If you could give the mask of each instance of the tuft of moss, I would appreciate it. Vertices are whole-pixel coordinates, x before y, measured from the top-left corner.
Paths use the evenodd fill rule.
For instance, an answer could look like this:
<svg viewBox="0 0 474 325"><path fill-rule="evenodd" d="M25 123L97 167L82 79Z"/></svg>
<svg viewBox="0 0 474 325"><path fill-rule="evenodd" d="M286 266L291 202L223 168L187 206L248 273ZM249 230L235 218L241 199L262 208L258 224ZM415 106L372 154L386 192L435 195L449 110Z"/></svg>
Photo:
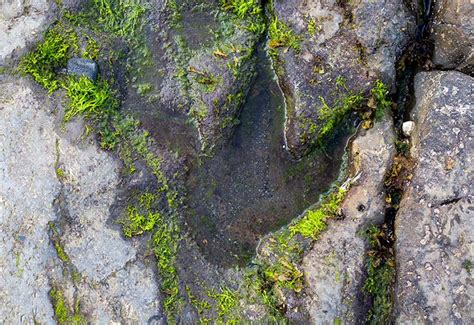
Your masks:
<svg viewBox="0 0 474 325"><path fill-rule="evenodd" d="M46 33L44 41L40 44L31 52L22 59L19 65L19 71L24 74L29 74L41 85L48 90L50 94L61 87L58 78L58 72L61 68L65 68L68 60L74 52L78 51L78 40L76 35L73 30L64 28L59 24Z"/></svg>
<svg viewBox="0 0 474 325"><path fill-rule="evenodd" d="M70 77L67 82L63 83L63 86L66 90L67 97L69 98L69 104L65 111L64 121L67 122L76 116L80 115L90 119L91 117L97 118L109 116L118 108L118 104L114 96L110 87L106 81L102 81L96 84L85 76L78 77Z"/></svg>
<svg viewBox="0 0 474 325"><path fill-rule="evenodd" d="M183 304L183 299L179 292L179 276L175 265L178 247L178 241L180 234L180 230L177 224L173 222L165 222L164 220L160 220L157 224L155 232L152 239L153 250L157 259L159 272L161 276L161 290L165 295L163 306L165 312L168 317L168 321L171 325L176 323L175 317L179 308Z"/></svg>
<svg viewBox="0 0 474 325"><path fill-rule="evenodd" d="M310 210L296 223L290 226L290 232L292 235L299 234L304 237L316 240L319 234L326 229L328 219L336 217L339 213L339 206L343 201L347 192L344 188L340 188L330 194L324 199L322 204L316 210Z"/></svg>
<svg viewBox="0 0 474 325"><path fill-rule="evenodd" d="M87 324L87 320L80 312L80 303L78 299L76 302L73 310L69 308L65 300L63 292L56 286L53 286L49 293L53 307L55 318L58 324L84 325Z"/></svg>
<svg viewBox="0 0 474 325"><path fill-rule="evenodd" d="M49 228L51 232L51 239L53 243L58 256L58 257L62 262L67 263L69 262L69 258L62 246L60 239L59 232L54 222L50 221L48 224Z"/></svg>
<svg viewBox="0 0 474 325"><path fill-rule="evenodd" d="M390 99L388 98L389 94L389 90L387 86L382 82L379 80L377 80L374 87L372 88L371 93L375 100L376 101L375 120L381 120L387 110L391 107L392 103Z"/></svg>
<svg viewBox="0 0 474 325"><path fill-rule="evenodd" d="M122 37L129 38L133 38L141 31L142 25L142 19L146 14L148 9L147 6L142 3L138 0L92 0L93 7L94 11L91 13L97 16L98 22L104 29Z"/></svg>
<svg viewBox="0 0 474 325"><path fill-rule="evenodd" d="M308 33L311 37L315 36L317 33L321 31L321 27L318 24L316 20L316 19L313 18L308 21L307 29Z"/></svg>
<svg viewBox="0 0 474 325"><path fill-rule="evenodd" d="M52 300L53 307L56 320L59 324L64 324L69 318L69 311L65 302L64 298L63 293L56 288L52 288L50 292L50 297Z"/></svg>
<svg viewBox="0 0 474 325"><path fill-rule="evenodd" d="M367 277L362 290L366 294L372 299L372 306L369 311L367 320L369 324L390 324L390 319L393 308L394 300L394 294L393 290L396 276L395 262L395 258L392 251L387 244L392 240L387 233L384 227L380 227L373 225L368 228L366 232L369 243L371 249L368 253L366 264L367 272Z"/></svg>
<svg viewBox="0 0 474 325"><path fill-rule="evenodd" d="M264 33L266 29L266 26L263 15L263 9L260 3L260 0L220 0L221 7L225 10L233 12L238 18L247 22L245 28L251 32L255 34L260 35Z"/></svg>
<svg viewBox="0 0 474 325"><path fill-rule="evenodd" d="M156 199L156 195L148 192L141 194L136 205L129 205L126 210L126 217L123 223L122 229L125 236L130 238L144 233L145 232L153 230L157 221L161 218L159 212L152 212L152 206Z"/></svg>
<svg viewBox="0 0 474 325"><path fill-rule="evenodd" d="M273 50L279 47L283 47L290 48L297 52L301 51L301 46L302 38L294 33L294 31L283 22L279 20L275 15L271 20L269 24L269 32L268 30L270 40L269 44L269 48Z"/></svg>
<svg viewBox="0 0 474 325"><path fill-rule="evenodd" d="M216 300L217 307L217 316L218 314L217 323L225 321L225 324L237 324L238 322L237 314L236 308L238 307L239 299L237 292L230 289L226 287L222 287L219 292L212 290L208 292L208 296Z"/></svg>

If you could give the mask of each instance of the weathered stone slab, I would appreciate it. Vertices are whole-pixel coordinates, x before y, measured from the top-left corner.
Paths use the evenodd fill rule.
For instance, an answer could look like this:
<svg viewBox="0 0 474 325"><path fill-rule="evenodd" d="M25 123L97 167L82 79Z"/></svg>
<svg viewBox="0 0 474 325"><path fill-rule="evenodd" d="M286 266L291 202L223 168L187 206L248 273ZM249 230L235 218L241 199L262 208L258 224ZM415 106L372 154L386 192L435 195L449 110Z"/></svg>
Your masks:
<svg viewBox="0 0 474 325"><path fill-rule="evenodd" d="M415 77L416 105L412 113L416 126L412 136L413 145L412 155L417 162L412 179L403 197L396 220L396 253L397 263L396 306L396 320L401 323L472 324L474 320L472 296L474 295L473 276L469 268L474 258L474 145L474 109L473 78L458 72L424 72Z"/></svg>

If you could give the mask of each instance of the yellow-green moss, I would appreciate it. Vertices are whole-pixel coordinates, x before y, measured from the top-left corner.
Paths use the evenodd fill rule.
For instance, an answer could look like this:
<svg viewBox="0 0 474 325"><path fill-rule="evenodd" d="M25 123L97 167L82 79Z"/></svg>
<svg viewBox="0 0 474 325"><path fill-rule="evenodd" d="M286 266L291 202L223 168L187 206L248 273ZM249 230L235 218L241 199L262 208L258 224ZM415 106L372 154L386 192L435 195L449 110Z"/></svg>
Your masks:
<svg viewBox="0 0 474 325"><path fill-rule="evenodd" d="M51 93L60 88L60 84L57 73L61 68L65 68L68 60L73 53L77 52L78 48L78 41L77 36L72 29L67 29L59 23L58 25L46 32L44 41L37 46L37 48L24 57L23 57L19 65L19 71L25 74L29 74L41 85Z"/></svg>

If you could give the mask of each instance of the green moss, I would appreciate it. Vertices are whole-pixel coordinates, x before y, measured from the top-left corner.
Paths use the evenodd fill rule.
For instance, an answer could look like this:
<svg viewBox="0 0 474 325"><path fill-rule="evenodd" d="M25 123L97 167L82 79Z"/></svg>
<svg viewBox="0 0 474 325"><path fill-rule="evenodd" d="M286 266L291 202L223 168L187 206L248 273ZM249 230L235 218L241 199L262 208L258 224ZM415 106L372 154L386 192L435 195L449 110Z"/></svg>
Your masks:
<svg viewBox="0 0 474 325"><path fill-rule="evenodd" d="M65 252L62 246L60 239L59 232L54 222L49 222L48 225L51 232L51 239L54 245L58 257L62 262L67 263L69 262L69 258Z"/></svg>
<svg viewBox="0 0 474 325"><path fill-rule="evenodd" d="M157 224L156 230L152 240L154 253L158 261L158 267L161 277L161 290L165 295L163 307L168 317L168 322L172 324L176 323L175 317L179 309L183 302L183 298L179 295L179 279L177 270L175 265L178 246L178 241L180 234L180 230L177 224L173 222L166 222L165 220L161 220Z"/></svg>
<svg viewBox="0 0 474 325"><path fill-rule="evenodd" d="M46 33L44 41L40 44L31 52L22 59L19 66L20 73L29 74L41 85L51 93L60 88L60 83L58 79L57 71L62 68L65 68L68 60L73 53L77 52L78 46L78 42L76 34L70 29L65 29L60 23Z"/></svg>
<svg viewBox="0 0 474 325"><path fill-rule="evenodd" d="M296 35L293 30L275 16L271 20L269 26L269 36L270 40L269 45L270 49L275 49L279 47L283 47L290 48L297 52L300 52L301 46L302 38Z"/></svg>
<svg viewBox="0 0 474 325"><path fill-rule="evenodd" d="M402 155L403 156L409 156L410 146L409 142L402 141L398 140L395 140L395 146L398 154Z"/></svg>
<svg viewBox="0 0 474 325"><path fill-rule="evenodd" d="M80 309L80 304L78 299L76 302L73 310L69 308L65 300L63 292L57 287L53 286L49 293L53 307L55 318L59 325L60 324L83 325L87 324L86 318L81 314Z"/></svg>
<svg viewBox="0 0 474 325"><path fill-rule="evenodd" d="M60 292L57 288L53 288L50 292L50 296L52 300L53 307L56 321L60 324L65 324L66 322L69 318L69 311L65 302L64 297L61 291Z"/></svg>
<svg viewBox="0 0 474 325"><path fill-rule="evenodd" d="M473 266L473 264L471 260L465 260L462 264L462 266L466 271L470 276Z"/></svg>
<svg viewBox="0 0 474 325"><path fill-rule="evenodd" d="M69 260L69 258L62 247L58 241L57 240L54 244L57 254L60 260L64 262L68 262Z"/></svg>
<svg viewBox="0 0 474 325"><path fill-rule="evenodd" d="M212 290L208 292L208 296L214 299L216 303L217 319L217 323L224 322L227 324L235 324L239 321L237 309L239 301L239 297L236 291L234 291L226 287L224 287L219 290L221 291Z"/></svg>
<svg viewBox="0 0 474 325"><path fill-rule="evenodd" d="M96 40L89 36L85 36L87 37L87 42L86 49L82 52L82 57L93 60L98 60L99 56L99 46Z"/></svg>
<svg viewBox="0 0 474 325"><path fill-rule="evenodd" d="M311 37L315 36L317 33L321 31L321 27L319 26L318 25L317 21L313 18L308 21L307 29L308 33Z"/></svg>
<svg viewBox="0 0 474 325"><path fill-rule="evenodd" d="M324 146L325 142L329 137L333 135L335 129L344 119L351 111L357 110L364 101L364 97L360 94L350 93L337 101L335 105L331 108L326 104L325 100L321 96L320 99L322 105L318 111L319 115L318 118L320 123L320 127L317 132L316 143L320 146Z"/></svg>
<svg viewBox="0 0 474 325"><path fill-rule="evenodd" d="M260 0L219 0L222 8L229 11L233 12L239 19L246 21L245 28L251 32L260 35L264 33L266 29L265 22L263 16L263 9L260 3Z"/></svg>
<svg viewBox="0 0 474 325"><path fill-rule="evenodd" d="M135 39L142 27L142 19L147 12L148 8L138 0L91 0L93 7L91 13L96 17L97 21L104 29L117 35L129 39Z"/></svg>
<svg viewBox="0 0 474 325"><path fill-rule="evenodd" d="M389 92L388 88L384 83L379 80L377 80L374 87L372 88L371 93L375 99L376 103L375 118L375 120L381 120L387 110L391 107L392 103L390 99L388 98Z"/></svg>
<svg viewBox="0 0 474 325"><path fill-rule="evenodd" d="M364 284L363 290L372 300L372 306L368 314L368 323L373 324L390 324L390 319L393 308L394 298L393 290L396 276L395 263L395 259L392 250L383 244L389 241L388 236L384 229L374 225L371 225L366 232L371 249L367 255L366 267L367 269L367 278Z"/></svg>
<svg viewBox="0 0 474 325"><path fill-rule="evenodd" d="M144 193L138 198L138 202L134 205L129 205L126 210L126 216L122 223L122 229L125 236L130 238L131 237L143 234L145 232L153 230L157 221L161 218L160 213L152 211L152 205L154 205L156 200L156 195L149 193Z"/></svg>
<svg viewBox="0 0 474 325"><path fill-rule="evenodd" d="M47 34L45 42L24 58L22 66L25 73L30 73L43 86L52 92L60 87L65 88L68 101L64 118L66 122L77 116L83 116L98 133L102 149L116 150L132 170L134 159L142 159L156 178L160 187L156 194L147 193L139 197L135 205L129 206L126 212L128 219L124 226L124 232L128 237L153 230L152 247L156 257L161 278L161 290L165 297L163 307L168 316L168 321L172 324L183 300L179 292L179 279L175 264L180 232L176 210L181 203L179 194L170 184L168 178L161 169L162 159L151 149L157 146L147 132L139 130L139 122L132 117L120 115L119 102L107 81L100 79L96 84L84 77L71 77L61 81L55 70L66 64L70 52L75 48L75 37L72 31L62 33L54 29ZM126 40L131 51L130 61L134 67L142 67L149 54L141 34L143 19L148 9L137 0L93 0L85 13L77 14L65 13L69 22L92 30L106 38L110 34L121 37ZM82 318L75 312L65 313L63 300L57 292L53 291L53 304L58 307L58 321L69 323L82 323ZM62 249L56 227L52 227L52 240L60 259L67 264L69 271L76 271ZM152 211L151 199L162 195L166 197L167 206L160 213ZM99 56L96 44L89 37L88 47L84 53L89 57ZM59 160L55 167L59 169ZM73 38L74 42L66 43Z"/></svg>
<svg viewBox="0 0 474 325"><path fill-rule="evenodd" d="M176 0L168 0L167 2L167 6L171 13L170 16L173 27L181 28L182 17L182 14Z"/></svg>
<svg viewBox="0 0 474 325"><path fill-rule="evenodd" d="M301 142L324 148L328 139L332 137L336 129L347 116L352 112L357 112L360 117L364 122L362 126L367 129L373 127L373 119L377 120L381 118L386 110L391 107L392 103L388 97L388 89L381 81L376 81L370 92L371 96L364 96L363 93L354 91L347 86L344 78L340 76L336 79L336 89L333 96L337 97L333 105L329 106L323 97L319 97L321 104L317 109L318 115L318 120L316 121L312 118L301 118L301 127L303 131L300 137Z"/></svg>
<svg viewBox="0 0 474 325"><path fill-rule="evenodd" d="M206 300L197 298L196 296L191 293L191 290L189 286L186 286L186 291L190 302L196 309L201 320L202 319L203 319L206 312L212 309L212 308L211 304L207 301ZM206 319L206 321L211 321L210 319L208 320Z"/></svg>
<svg viewBox="0 0 474 325"><path fill-rule="evenodd" d="M347 191L339 187L339 189L330 194L317 209L308 211L299 221L289 227L291 235L300 234L304 237L316 240L319 234L326 229L328 219L337 216L340 204L343 202Z"/></svg>
<svg viewBox="0 0 474 325"><path fill-rule="evenodd" d="M74 117L79 115L89 119L94 118L106 117L112 115L118 107L118 104L114 96L110 87L106 81L102 81L96 84L85 76L78 77L71 77L62 85L66 90L67 96L69 99L69 104L66 109L64 119L65 123L69 121Z"/></svg>
<svg viewBox="0 0 474 325"><path fill-rule="evenodd" d="M153 88L151 84L149 83L145 83L143 84L139 84L137 87L137 93L142 96L145 95L150 92Z"/></svg>

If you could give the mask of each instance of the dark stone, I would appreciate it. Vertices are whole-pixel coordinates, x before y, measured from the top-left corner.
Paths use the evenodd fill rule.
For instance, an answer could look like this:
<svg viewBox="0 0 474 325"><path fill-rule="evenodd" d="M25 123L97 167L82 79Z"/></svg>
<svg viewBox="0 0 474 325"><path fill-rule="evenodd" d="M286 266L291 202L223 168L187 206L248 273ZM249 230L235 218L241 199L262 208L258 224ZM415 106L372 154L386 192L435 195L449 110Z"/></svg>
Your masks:
<svg viewBox="0 0 474 325"><path fill-rule="evenodd" d="M67 73L70 75L85 76L95 82L97 80L98 72L98 66L96 62L92 60L83 58L72 58L68 61L67 68Z"/></svg>

